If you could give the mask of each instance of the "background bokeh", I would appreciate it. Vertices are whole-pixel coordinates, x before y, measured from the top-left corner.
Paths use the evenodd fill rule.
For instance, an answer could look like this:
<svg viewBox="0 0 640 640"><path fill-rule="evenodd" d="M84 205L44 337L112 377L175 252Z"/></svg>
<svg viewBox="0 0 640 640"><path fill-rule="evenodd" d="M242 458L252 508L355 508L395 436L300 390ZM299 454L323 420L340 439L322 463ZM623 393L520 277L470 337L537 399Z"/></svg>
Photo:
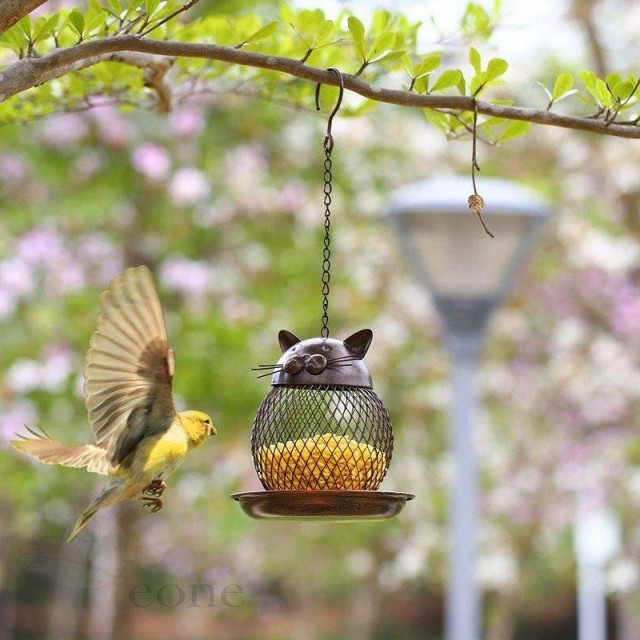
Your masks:
<svg viewBox="0 0 640 640"><path fill-rule="evenodd" d="M228 494L260 488L250 459L249 431L269 379L257 380L250 368L278 357L277 331L285 327L303 338L319 334L324 120L313 111L248 96L239 90L183 100L168 116L106 108L51 116L25 126L3 125L0 149L0 639L221 638L392 640L441 637L448 489L451 473L445 414L450 400L449 363L441 345L438 319L423 291L412 282L382 216L391 189L425 176L469 172L470 142L447 142L418 111L383 106L357 118L338 117L335 124L331 330L337 338L370 326L375 338L367 360L377 390L391 413L397 435L393 461L383 488L417 494L399 518L390 522L345 524L259 522L247 518ZM640 416L640 149L637 142L535 126L528 137L498 147L479 145L482 175L505 176L537 189L553 203L555 213L511 299L492 321L479 382L484 406L477 432L482 484L478 577L483 589L487 640L555 640L575 637L575 564L571 534L579 502L609 508L621 519L623 547L606 569L612 639L640 638L640 440L637 427ZM65 541L70 526L101 485L101 479L77 470L38 466L7 444L25 424L42 426L55 439L79 443L91 437L82 400L82 362L97 315L99 292L128 265L147 263L155 274L177 358L175 389L179 408L199 408L213 414L219 435L193 454L169 485L163 512L150 516L136 503L100 513L94 525L69 546ZM505 21L485 50L514 61L508 84L519 104L544 108L546 99L536 80L552 83L559 70L597 69L636 72L638 5L622 0L538 3L558 15L546 51L538 36L548 28L516 2L504 2ZM452 57L464 55L467 45L456 32L436 44ZM431 2L426 9L434 15L465 7ZM539 33L526 54L526 33ZM562 40L577 45L563 56ZM406 3L415 19L419 3Z"/></svg>

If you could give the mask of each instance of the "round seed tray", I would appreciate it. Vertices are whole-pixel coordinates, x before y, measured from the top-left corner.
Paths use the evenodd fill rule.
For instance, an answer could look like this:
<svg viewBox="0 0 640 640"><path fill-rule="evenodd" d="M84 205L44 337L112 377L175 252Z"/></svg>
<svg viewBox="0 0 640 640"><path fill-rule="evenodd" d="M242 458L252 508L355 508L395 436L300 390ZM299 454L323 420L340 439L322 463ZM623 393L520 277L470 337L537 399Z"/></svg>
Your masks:
<svg viewBox="0 0 640 640"><path fill-rule="evenodd" d="M371 519L391 519L401 512L407 502L416 496L407 493L364 490L272 490L232 494L232 498L240 503L241 507L249 516L259 519L321 520L344 521Z"/></svg>

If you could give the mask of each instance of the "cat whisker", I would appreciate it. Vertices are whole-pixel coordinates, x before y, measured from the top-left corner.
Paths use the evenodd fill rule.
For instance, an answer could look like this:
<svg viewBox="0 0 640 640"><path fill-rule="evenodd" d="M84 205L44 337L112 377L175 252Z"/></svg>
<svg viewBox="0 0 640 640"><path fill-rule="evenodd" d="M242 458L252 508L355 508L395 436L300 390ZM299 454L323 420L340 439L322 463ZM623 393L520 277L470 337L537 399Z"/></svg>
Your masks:
<svg viewBox="0 0 640 640"><path fill-rule="evenodd" d="M283 370L282 369L278 369L276 370L267 372L258 376L257 375L257 379L274 375L276 373L278 373Z"/></svg>
<svg viewBox="0 0 640 640"><path fill-rule="evenodd" d="M354 355L346 355L348 356L343 356L331 359L327 361L327 364L329 364L341 362L346 362L355 360L359 359Z"/></svg>

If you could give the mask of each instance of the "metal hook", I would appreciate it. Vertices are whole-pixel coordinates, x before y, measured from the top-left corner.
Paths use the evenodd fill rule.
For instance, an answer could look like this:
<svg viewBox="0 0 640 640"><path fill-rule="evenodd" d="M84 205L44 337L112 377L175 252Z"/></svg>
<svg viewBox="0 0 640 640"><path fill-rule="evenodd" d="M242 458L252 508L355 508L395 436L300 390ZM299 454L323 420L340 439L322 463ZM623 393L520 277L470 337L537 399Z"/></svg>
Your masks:
<svg viewBox="0 0 640 640"><path fill-rule="evenodd" d="M344 79L342 74L339 69L332 67L327 69L328 71L332 71L338 76L339 84L339 93L337 102L328 119L326 134L324 142L325 152L330 153L334 147L334 142L331 131L332 123L334 117L337 113L341 105L344 91ZM321 83L318 83L316 87L315 96L316 110L320 111L319 97L320 95Z"/></svg>

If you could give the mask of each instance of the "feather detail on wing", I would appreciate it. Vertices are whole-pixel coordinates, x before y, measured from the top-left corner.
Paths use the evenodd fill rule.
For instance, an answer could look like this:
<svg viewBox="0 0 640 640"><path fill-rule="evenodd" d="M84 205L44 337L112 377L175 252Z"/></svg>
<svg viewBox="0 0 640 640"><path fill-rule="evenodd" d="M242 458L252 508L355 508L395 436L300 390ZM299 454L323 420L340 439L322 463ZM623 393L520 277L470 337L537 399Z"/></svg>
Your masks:
<svg viewBox="0 0 640 640"><path fill-rule="evenodd" d="M105 475L109 475L111 466L107 458L107 450L92 444L67 445L56 441L28 427L30 436L21 435L19 440L11 441L12 446L16 449L30 455L47 464L58 464L69 467L82 468L86 467L88 471Z"/></svg>
<svg viewBox="0 0 640 640"><path fill-rule="evenodd" d="M118 465L143 437L166 430L175 416L171 385L175 366L173 352L169 347L164 317L150 271L144 266L128 269L111 283L100 299L101 312L97 330L92 336L85 369L85 403L98 446L108 450L108 460ZM135 427L134 433L126 431ZM137 416L132 424L131 416Z"/></svg>

